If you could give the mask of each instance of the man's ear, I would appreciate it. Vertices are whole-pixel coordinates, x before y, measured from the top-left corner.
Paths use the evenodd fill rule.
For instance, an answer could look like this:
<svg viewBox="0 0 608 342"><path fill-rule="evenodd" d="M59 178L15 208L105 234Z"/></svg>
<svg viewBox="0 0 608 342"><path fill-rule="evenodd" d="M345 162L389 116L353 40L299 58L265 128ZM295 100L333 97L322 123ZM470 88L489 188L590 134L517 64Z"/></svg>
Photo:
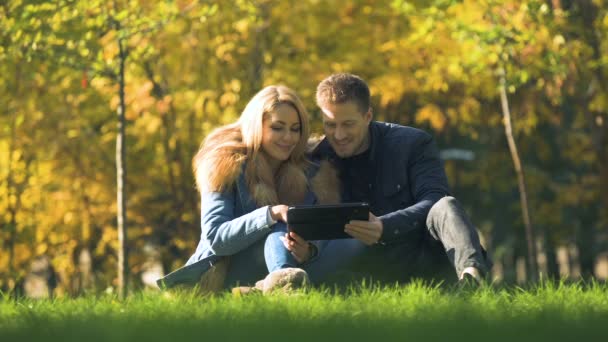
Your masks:
<svg viewBox="0 0 608 342"><path fill-rule="evenodd" d="M365 115L365 119L369 124L373 118L373 112L371 106L370 106L368 110L365 114L364 117Z"/></svg>

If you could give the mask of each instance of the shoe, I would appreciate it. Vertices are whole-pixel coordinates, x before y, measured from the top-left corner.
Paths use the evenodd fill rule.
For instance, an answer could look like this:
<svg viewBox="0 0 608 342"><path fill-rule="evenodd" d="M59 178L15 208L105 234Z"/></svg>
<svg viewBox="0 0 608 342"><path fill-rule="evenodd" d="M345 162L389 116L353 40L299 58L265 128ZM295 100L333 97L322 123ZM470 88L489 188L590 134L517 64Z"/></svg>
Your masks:
<svg viewBox="0 0 608 342"><path fill-rule="evenodd" d="M238 297L246 295L257 294L259 294L263 292L255 287L243 286L238 286L240 287L236 287L232 288L231 292L233 296Z"/></svg>
<svg viewBox="0 0 608 342"><path fill-rule="evenodd" d="M257 282L255 286L251 287L243 286L232 288L232 294L237 297L244 295L257 294L267 294L279 292L288 293L298 289L302 289L307 287L311 284L307 272L300 268L284 268L272 272L263 279Z"/></svg>
<svg viewBox="0 0 608 342"><path fill-rule="evenodd" d="M231 292L233 296L238 297L245 295L259 294L263 294L263 290L264 278L263 280L257 281L255 286L241 286L232 288Z"/></svg>
<svg viewBox="0 0 608 342"><path fill-rule="evenodd" d="M286 268L271 272L264 280L262 286L262 290L264 294L275 292L290 292L294 290L305 288L310 285L310 281L307 272L300 268Z"/></svg>
<svg viewBox="0 0 608 342"><path fill-rule="evenodd" d="M472 290L477 289L482 286L483 279L482 275L479 269L475 267L468 267L464 269L459 278L457 287L462 290Z"/></svg>

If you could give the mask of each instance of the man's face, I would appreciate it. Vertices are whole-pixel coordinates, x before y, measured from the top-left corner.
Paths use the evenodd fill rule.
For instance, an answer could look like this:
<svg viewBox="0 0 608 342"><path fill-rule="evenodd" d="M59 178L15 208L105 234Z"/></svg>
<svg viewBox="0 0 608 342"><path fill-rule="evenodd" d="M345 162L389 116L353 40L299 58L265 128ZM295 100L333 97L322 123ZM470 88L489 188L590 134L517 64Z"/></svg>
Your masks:
<svg viewBox="0 0 608 342"><path fill-rule="evenodd" d="M362 112L354 101L337 104L326 104L320 107L323 113L324 132L329 142L339 157L344 158L350 157L364 152L369 146L369 134L368 127L372 117L371 110L366 112Z"/></svg>

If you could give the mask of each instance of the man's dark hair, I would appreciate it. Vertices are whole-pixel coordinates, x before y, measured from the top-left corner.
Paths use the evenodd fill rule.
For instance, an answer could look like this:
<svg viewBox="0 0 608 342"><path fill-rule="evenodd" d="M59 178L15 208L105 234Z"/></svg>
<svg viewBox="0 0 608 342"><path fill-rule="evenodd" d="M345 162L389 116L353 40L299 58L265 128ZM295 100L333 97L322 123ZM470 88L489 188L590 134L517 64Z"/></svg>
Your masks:
<svg viewBox="0 0 608 342"><path fill-rule="evenodd" d="M370 107L370 91L368 86L364 80L357 75L345 73L340 73L331 75L319 83L316 94L316 100L319 107L328 104L341 104L350 101L354 101L362 113L366 113Z"/></svg>

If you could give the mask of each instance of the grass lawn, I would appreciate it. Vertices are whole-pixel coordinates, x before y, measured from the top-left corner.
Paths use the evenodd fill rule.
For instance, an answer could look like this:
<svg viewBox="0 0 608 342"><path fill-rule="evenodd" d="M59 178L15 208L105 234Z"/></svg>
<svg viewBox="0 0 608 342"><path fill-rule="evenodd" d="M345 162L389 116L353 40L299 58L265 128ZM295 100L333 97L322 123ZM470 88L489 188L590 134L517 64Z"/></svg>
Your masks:
<svg viewBox="0 0 608 342"><path fill-rule="evenodd" d="M480 289L475 291L459 291L415 282L402 287L377 287L365 286L338 294L321 290L285 295L233 297L229 294L213 297L202 297L190 292L143 292L131 295L126 301L120 301L110 295L91 296L82 298L33 301L0 297L0 341L166 341L171 342L194 341L257 340L313 341L320 340L380 342L385 339L396 340L537 341L608 341L608 284L546 284L526 289L513 287Z"/></svg>

